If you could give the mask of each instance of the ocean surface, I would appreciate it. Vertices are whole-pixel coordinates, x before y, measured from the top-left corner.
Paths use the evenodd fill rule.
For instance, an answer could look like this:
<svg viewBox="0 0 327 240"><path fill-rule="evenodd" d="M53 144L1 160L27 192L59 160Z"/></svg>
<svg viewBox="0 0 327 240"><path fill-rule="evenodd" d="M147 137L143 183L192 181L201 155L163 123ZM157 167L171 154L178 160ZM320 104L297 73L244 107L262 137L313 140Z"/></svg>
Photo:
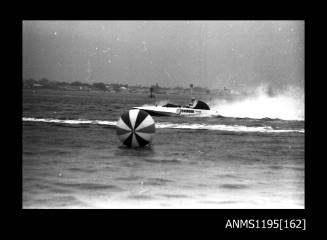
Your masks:
<svg viewBox="0 0 327 240"><path fill-rule="evenodd" d="M123 146L116 134L115 124L123 112L135 106L166 101L178 104L187 104L190 99L188 95L157 95L156 100L141 94L75 91L39 90L23 89L22 130L23 155L22 159L23 175L23 208L216 208L220 209L269 208L304 208L304 119L285 119L265 117L259 118L237 117L237 113L230 117L153 117L156 123L156 132L151 145L144 148L132 149ZM210 102L209 96L201 96L202 100Z"/></svg>

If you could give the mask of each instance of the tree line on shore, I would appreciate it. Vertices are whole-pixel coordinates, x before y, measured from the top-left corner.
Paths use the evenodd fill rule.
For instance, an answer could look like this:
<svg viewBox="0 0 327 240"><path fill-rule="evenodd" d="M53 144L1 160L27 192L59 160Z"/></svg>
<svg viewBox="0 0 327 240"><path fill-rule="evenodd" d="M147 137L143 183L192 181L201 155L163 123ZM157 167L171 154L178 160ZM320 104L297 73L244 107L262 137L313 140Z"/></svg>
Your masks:
<svg viewBox="0 0 327 240"><path fill-rule="evenodd" d="M23 82L23 88L33 88L54 89L68 89L75 90L73 89L80 90L98 90L107 91L109 86L115 90L117 90L123 87L127 88L128 84L105 84L101 82L92 83L78 82L80 81L68 82L52 81L46 78L42 78L38 80L32 79L34 78L30 78L28 79L24 79Z"/></svg>
<svg viewBox="0 0 327 240"><path fill-rule="evenodd" d="M177 86L173 88L163 87L159 86L157 82L155 85L147 86L143 86L137 85L133 86L126 84L112 83L106 84L102 82L88 83L77 81L72 82L56 81L52 81L46 78L42 78L38 80L32 78L27 79L23 79L23 88L32 89L46 89L69 90L93 90L115 92L148 92L150 91L154 93L165 93L169 92L174 93L185 93L190 91L190 88L185 88ZM199 87L192 87L194 92L210 93L210 92L207 88Z"/></svg>

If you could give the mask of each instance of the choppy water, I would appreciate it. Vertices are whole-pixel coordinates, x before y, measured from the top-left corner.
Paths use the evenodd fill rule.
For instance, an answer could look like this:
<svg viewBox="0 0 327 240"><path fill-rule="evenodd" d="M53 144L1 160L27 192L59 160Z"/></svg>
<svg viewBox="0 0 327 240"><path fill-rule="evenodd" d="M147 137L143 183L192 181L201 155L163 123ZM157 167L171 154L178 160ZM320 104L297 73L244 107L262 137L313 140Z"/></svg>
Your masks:
<svg viewBox="0 0 327 240"><path fill-rule="evenodd" d="M100 92L85 92L38 90L24 90L23 95L23 208L30 208L304 208L304 121L264 118L260 119L231 117L216 118L154 117L157 129L151 146L140 149L132 149L122 146L116 135L115 124L122 113L132 107L150 103L154 101L142 95L132 94L116 94ZM162 95L156 100L169 100L180 105L189 101L188 96ZM208 101L204 95L203 100Z"/></svg>

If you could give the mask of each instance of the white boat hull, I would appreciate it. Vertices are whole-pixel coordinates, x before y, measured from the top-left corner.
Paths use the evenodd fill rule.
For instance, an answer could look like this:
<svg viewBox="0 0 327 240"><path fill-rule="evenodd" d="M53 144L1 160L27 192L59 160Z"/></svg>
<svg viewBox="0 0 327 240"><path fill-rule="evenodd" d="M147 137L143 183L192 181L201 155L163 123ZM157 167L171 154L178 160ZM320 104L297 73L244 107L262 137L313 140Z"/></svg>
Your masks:
<svg viewBox="0 0 327 240"><path fill-rule="evenodd" d="M145 106L143 107L133 107L136 109L140 109L145 111L151 115L154 116L209 116L219 116L218 111L210 110L196 109L180 107L172 107L152 106Z"/></svg>

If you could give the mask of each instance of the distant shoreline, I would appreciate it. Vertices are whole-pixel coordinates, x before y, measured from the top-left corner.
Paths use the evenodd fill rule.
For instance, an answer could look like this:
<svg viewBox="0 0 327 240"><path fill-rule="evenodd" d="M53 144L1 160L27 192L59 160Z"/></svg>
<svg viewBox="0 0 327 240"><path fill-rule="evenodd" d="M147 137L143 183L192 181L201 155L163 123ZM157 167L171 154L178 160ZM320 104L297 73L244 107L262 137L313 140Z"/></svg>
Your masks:
<svg viewBox="0 0 327 240"><path fill-rule="evenodd" d="M126 93L155 94L176 95L184 94L207 95L216 95L225 96L239 94L232 90L225 87L222 89L209 89L204 87L194 86L191 83L189 87L186 88L177 86L172 88L166 87L162 87L157 84L150 86L143 86L137 85L133 86L128 84L124 84L112 83L107 84L100 82L90 84L76 81L71 83L63 82L51 81L45 78L39 80L29 79L23 79L23 89L30 89L34 90L43 89L55 90L64 91L99 91L115 93L121 92Z"/></svg>
<svg viewBox="0 0 327 240"><path fill-rule="evenodd" d="M61 89L41 88L22 88L23 92L45 92L49 91L64 92L79 92L84 93L82 92L95 93L104 94L123 95L138 95L150 98L150 96L149 92L142 93L140 92L114 92L99 90L93 90L95 89L89 90L67 89ZM154 96L152 99L162 98L164 96L190 96L190 94L188 93L156 93L152 95ZM207 94L195 93L197 94L193 94L193 96L198 97L211 97L216 96L218 95L212 94Z"/></svg>

